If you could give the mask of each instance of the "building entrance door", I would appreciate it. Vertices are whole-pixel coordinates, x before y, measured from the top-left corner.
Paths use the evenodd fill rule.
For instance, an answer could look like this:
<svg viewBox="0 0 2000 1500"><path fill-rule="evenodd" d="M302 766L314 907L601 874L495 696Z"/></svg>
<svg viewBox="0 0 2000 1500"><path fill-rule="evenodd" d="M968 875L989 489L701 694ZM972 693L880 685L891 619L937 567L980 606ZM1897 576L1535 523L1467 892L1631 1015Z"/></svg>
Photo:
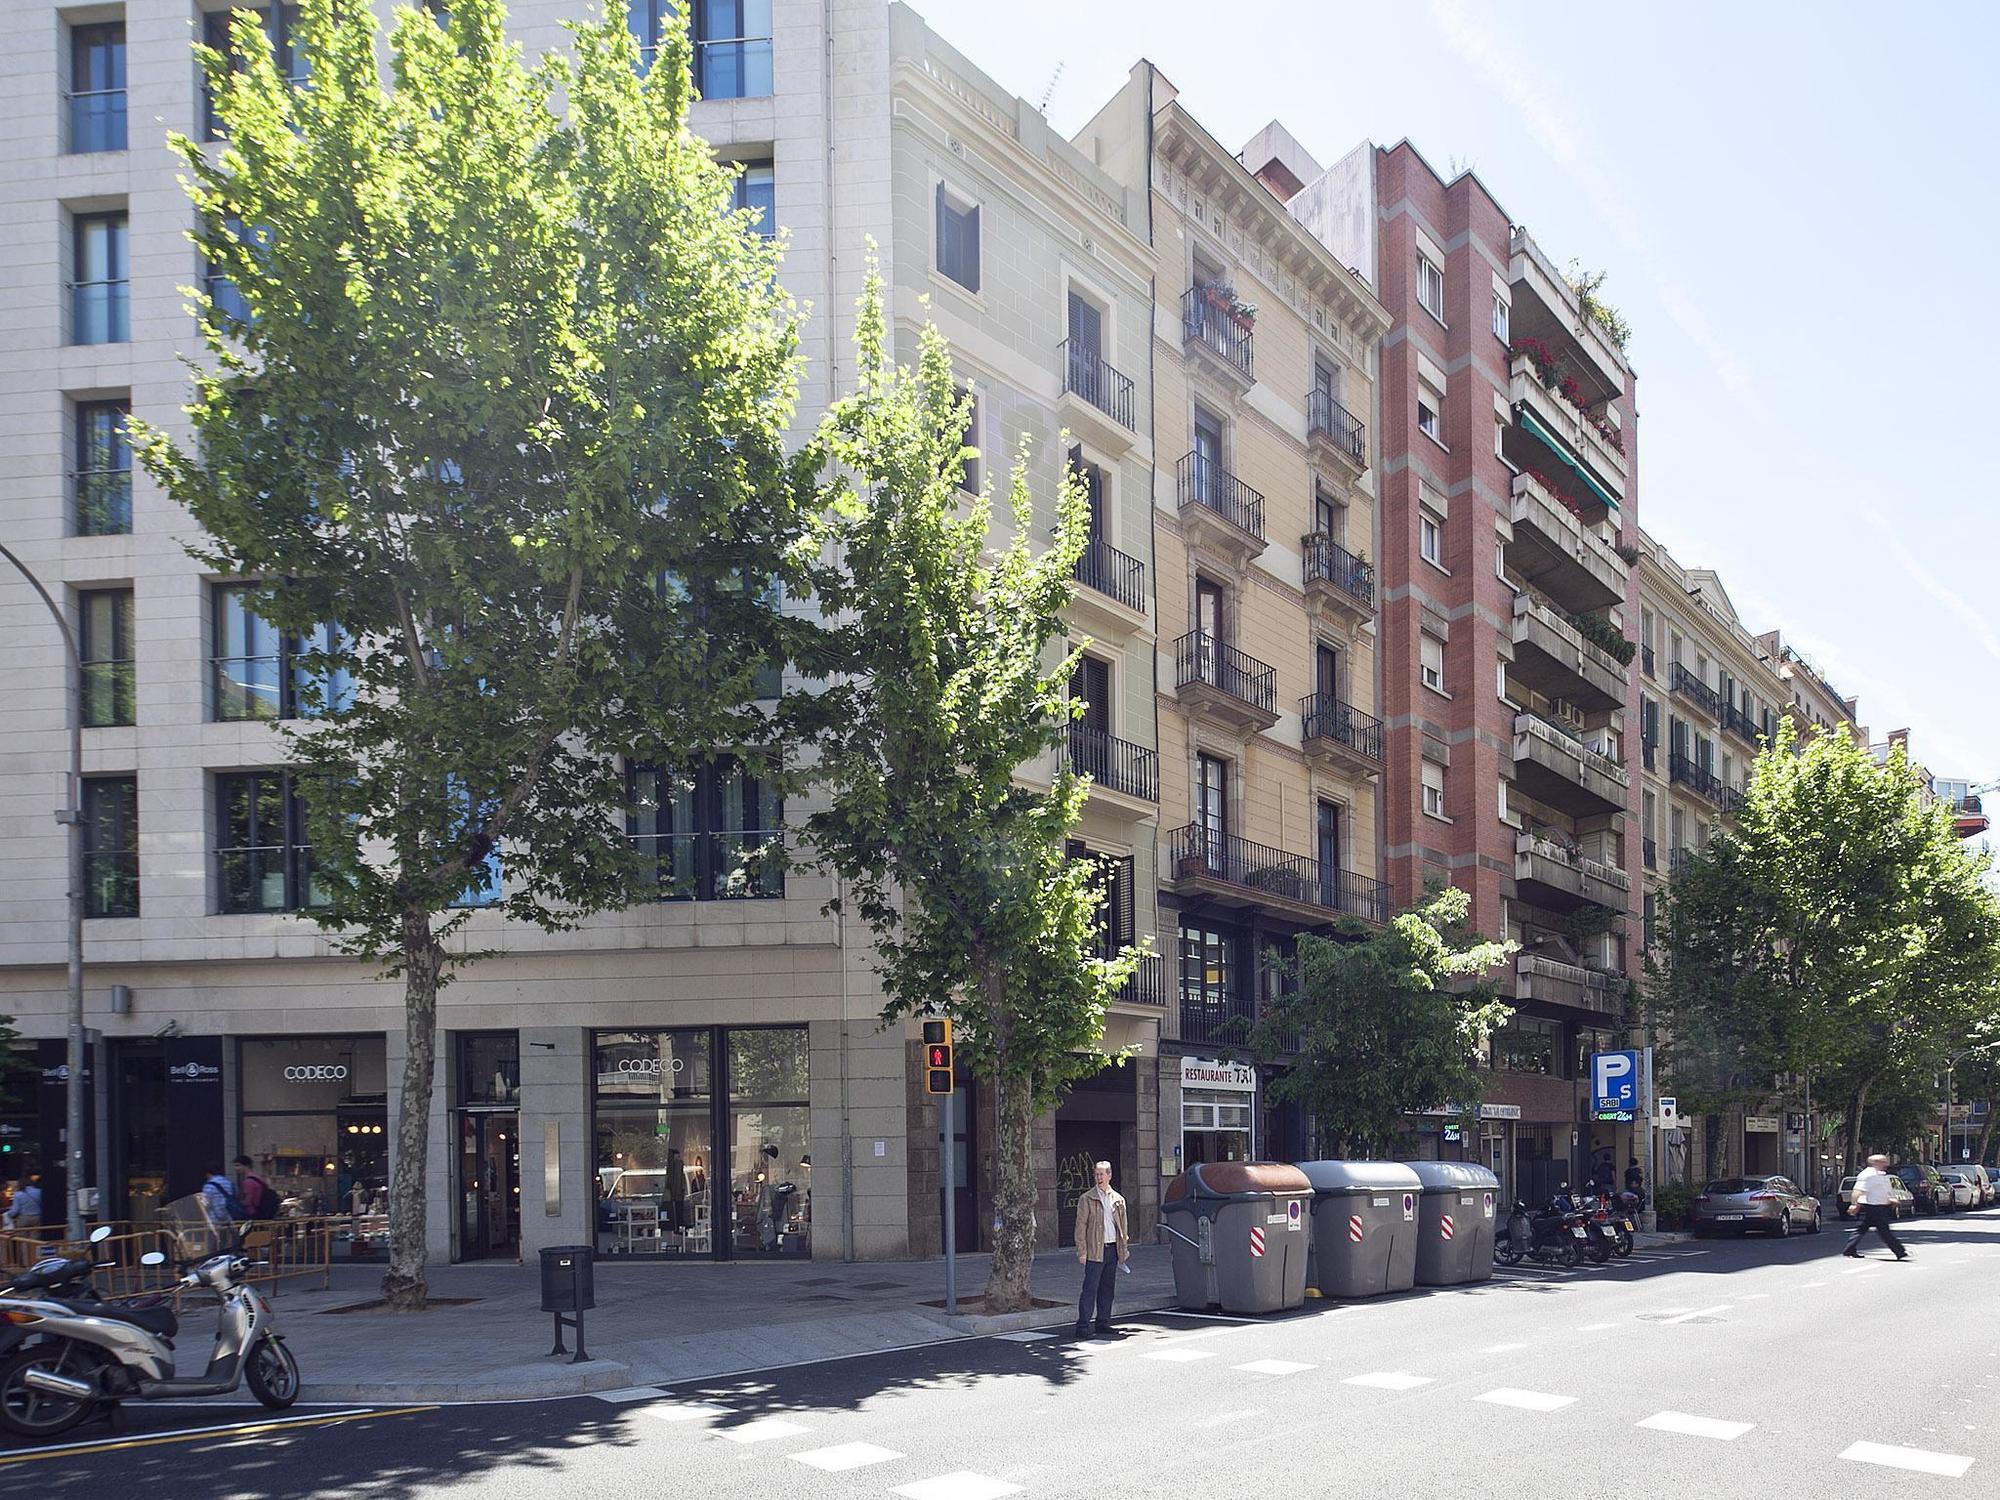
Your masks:
<svg viewBox="0 0 2000 1500"><path fill-rule="evenodd" d="M1116 1170L1120 1157L1120 1126L1114 1122L1094 1120L1065 1121L1058 1119L1056 1127L1056 1210L1059 1227L1059 1243L1064 1246L1074 1245L1076 1200L1095 1185L1094 1166L1100 1160L1112 1162L1114 1169L1114 1187L1118 1184Z"/></svg>
<svg viewBox="0 0 2000 1500"><path fill-rule="evenodd" d="M491 1258L518 1259L520 1251L519 1197L520 1184L518 1118L513 1112L461 1111L459 1134L459 1251L461 1261Z"/></svg>

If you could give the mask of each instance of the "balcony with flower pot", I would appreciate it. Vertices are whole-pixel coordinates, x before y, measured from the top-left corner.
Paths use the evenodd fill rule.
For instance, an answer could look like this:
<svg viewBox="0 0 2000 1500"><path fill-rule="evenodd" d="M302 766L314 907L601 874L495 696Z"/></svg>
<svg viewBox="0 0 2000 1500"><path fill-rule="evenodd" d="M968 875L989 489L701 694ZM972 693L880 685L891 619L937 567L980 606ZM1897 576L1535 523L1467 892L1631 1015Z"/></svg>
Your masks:
<svg viewBox="0 0 2000 1500"><path fill-rule="evenodd" d="M1382 720L1346 703L1331 694L1315 694L1300 700L1301 748L1309 762L1358 778L1373 779L1381 774L1384 763Z"/></svg>
<svg viewBox="0 0 2000 1500"><path fill-rule="evenodd" d="M1526 712L1515 715L1513 743L1515 781L1527 796L1572 816L1586 816L1624 809L1629 798L1629 772L1613 758L1590 745L1565 726L1536 714Z"/></svg>
<svg viewBox="0 0 2000 1500"><path fill-rule="evenodd" d="M1574 843L1550 829L1516 836L1515 877L1519 895L1529 903L1566 913L1587 902L1622 912L1629 906L1630 877L1622 869L1581 854Z"/></svg>
<svg viewBox="0 0 2000 1500"><path fill-rule="evenodd" d="M1267 911L1309 925L1323 925L1343 915L1380 925L1388 920L1388 887L1382 882L1327 866L1308 856L1293 854L1190 823L1169 833L1169 880L1178 895L1205 897L1220 906Z"/></svg>
<svg viewBox="0 0 2000 1500"><path fill-rule="evenodd" d="M1516 986L1514 998L1564 1005L1608 1016L1621 1015L1627 985L1622 978L1584 966L1537 954L1520 954L1515 961Z"/></svg>
<svg viewBox="0 0 2000 1500"><path fill-rule="evenodd" d="M1624 392L1629 361L1604 323L1592 315L1568 276L1558 269L1525 229L1515 228L1511 235L1509 276L1510 286L1509 330L1512 335L1539 338L1556 349L1596 397L1615 399Z"/></svg>
<svg viewBox="0 0 2000 1500"><path fill-rule="evenodd" d="M1618 708L1624 703L1628 664L1637 647L1601 618L1572 614L1531 591L1516 593L1511 635L1516 651L1508 675L1549 699L1567 699L1585 710Z"/></svg>
<svg viewBox="0 0 2000 1500"><path fill-rule="evenodd" d="M1325 532L1314 532L1301 537L1303 583L1308 607L1328 621L1350 627L1362 625L1374 617L1376 608L1376 583L1374 569L1368 561L1352 553Z"/></svg>
<svg viewBox="0 0 2000 1500"><path fill-rule="evenodd" d="M1247 391L1254 383L1254 328L1256 309L1238 299L1233 288L1221 283L1205 283L1192 286L1182 297L1183 349L1239 391Z"/></svg>
<svg viewBox="0 0 2000 1500"><path fill-rule="evenodd" d="M1510 568L1549 598L1573 611L1599 610L1624 603L1628 590L1629 565L1617 550L1616 533L1607 521L1590 517L1582 506L1558 489L1556 480L1541 473L1525 471L1514 475L1509 516L1512 534L1506 553Z"/></svg>

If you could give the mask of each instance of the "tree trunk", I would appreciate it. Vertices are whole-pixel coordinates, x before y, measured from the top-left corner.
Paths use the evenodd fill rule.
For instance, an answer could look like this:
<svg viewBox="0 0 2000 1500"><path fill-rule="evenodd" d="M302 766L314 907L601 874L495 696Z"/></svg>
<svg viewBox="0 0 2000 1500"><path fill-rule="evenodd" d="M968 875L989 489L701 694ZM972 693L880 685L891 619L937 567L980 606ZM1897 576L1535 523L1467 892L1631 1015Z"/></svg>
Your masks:
<svg viewBox="0 0 2000 1500"><path fill-rule="evenodd" d="M992 1161L996 1230L993 1234L991 1272L985 1295L987 1313L1026 1311L1032 1307L1031 1277L1037 1238L1035 1208L1037 1195L1033 1171L1032 1141L1033 1111L1029 1081L996 1068L995 1087L996 1142Z"/></svg>
<svg viewBox="0 0 2000 1500"><path fill-rule="evenodd" d="M1849 1174L1857 1174L1863 1159L1863 1112L1870 1085L1864 1082L1857 1091L1848 1127L1847 1170Z"/></svg>
<svg viewBox="0 0 2000 1500"><path fill-rule="evenodd" d="M1996 1122L1995 1101L1987 1100L1986 1122L1982 1130L1976 1156L1976 1163L1983 1164L1988 1160L1988 1153L1995 1130Z"/></svg>
<svg viewBox="0 0 2000 1500"><path fill-rule="evenodd" d="M426 1222L429 1125L434 1083L437 996L444 955L431 928L429 912L406 912L403 921L403 961L406 993L406 1052L390 1189L390 1263L380 1286L388 1306L395 1311L421 1311L426 1307Z"/></svg>

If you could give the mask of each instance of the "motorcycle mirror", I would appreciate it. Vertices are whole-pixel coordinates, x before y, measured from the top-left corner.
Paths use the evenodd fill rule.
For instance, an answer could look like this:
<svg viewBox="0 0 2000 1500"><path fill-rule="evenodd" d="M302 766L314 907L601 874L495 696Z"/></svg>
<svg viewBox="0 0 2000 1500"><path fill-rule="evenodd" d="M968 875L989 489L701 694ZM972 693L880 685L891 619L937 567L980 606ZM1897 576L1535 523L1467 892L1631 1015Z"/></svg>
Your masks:
<svg viewBox="0 0 2000 1500"><path fill-rule="evenodd" d="M88 1238L90 1243L95 1244L100 1243L111 1236L112 1228L108 1223L99 1226L91 1232Z"/></svg>
<svg viewBox="0 0 2000 1500"><path fill-rule="evenodd" d="M157 1266L166 1264L167 1257L160 1251L147 1252L141 1257L140 1264L147 1266Z"/></svg>

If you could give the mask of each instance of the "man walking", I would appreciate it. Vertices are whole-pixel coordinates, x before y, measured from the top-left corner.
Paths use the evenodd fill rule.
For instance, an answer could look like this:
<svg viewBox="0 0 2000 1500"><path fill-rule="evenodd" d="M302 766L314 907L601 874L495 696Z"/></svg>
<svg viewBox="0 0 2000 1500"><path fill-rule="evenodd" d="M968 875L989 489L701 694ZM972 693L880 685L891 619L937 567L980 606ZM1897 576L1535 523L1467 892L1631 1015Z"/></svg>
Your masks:
<svg viewBox="0 0 2000 1500"><path fill-rule="evenodd" d="M1842 1253L1847 1256L1860 1256L1859 1245L1872 1228L1899 1261L1908 1259L1908 1254L1892 1228L1893 1214L1890 1177L1887 1171L1889 1160L1886 1155L1877 1154L1869 1156L1866 1168L1856 1177L1851 1199L1857 1209L1858 1229Z"/></svg>
<svg viewBox="0 0 2000 1500"><path fill-rule="evenodd" d="M1101 1336L1117 1336L1111 1321L1117 1271L1129 1257L1130 1249L1126 1201L1111 1185L1111 1165L1101 1160L1094 1167L1095 1185L1077 1200L1074 1239L1080 1264L1085 1267L1076 1333L1079 1338L1088 1337L1093 1329L1093 1302L1095 1332Z"/></svg>

